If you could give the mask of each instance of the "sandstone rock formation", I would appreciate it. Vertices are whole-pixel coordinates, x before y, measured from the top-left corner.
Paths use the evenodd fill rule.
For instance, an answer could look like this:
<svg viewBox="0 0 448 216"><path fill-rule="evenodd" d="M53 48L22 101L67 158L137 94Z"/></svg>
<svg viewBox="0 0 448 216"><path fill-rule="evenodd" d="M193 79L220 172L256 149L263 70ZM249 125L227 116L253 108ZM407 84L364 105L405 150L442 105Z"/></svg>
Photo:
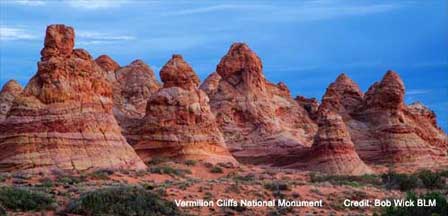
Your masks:
<svg viewBox="0 0 448 216"><path fill-rule="evenodd" d="M143 160L147 161L157 157L168 157L177 160L183 160L188 159L201 160L212 163L230 163L234 165L238 164L237 162L228 151L221 133L218 128L217 124L208 104L209 100L207 96L203 91L198 89L199 79L189 64L185 62L181 55L174 55L161 70L160 75L163 82L163 88L149 97L148 104L145 117L135 125L135 127L130 132L128 139L132 144L136 151Z"/></svg>
<svg viewBox="0 0 448 216"><path fill-rule="evenodd" d="M448 139L445 133L437 127L433 113L423 106L418 104L407 106L404 103L405 88L403 82L397 73L389 70L380 82L373 84L363 96L358 86L345 75L341 75L327 90L322 105L340 114L348 126L353 141L360 158L369 163L378 163L393 164L399 166L403 165L416 168L434 166L438 163L445 163L447 159L446 154Z"/></svg>
<svg viewBox="0 0 448 216"><path fill-rule="evenodd" d="M23 90L19 83L18 84L15 80L11 80L6 83L5 83L0 92L0 122L4 120L6 117L8 112L11 107L14 100L22 91Z"/></svg>
<svg viewBox="0 0 448 216"><path fill-rule="evenodd" d="M298 158L298 162L288 166L290 168L304 168L315 171L333 175L360 175L374 173L359 157L355 150L355 146L351 140L348 128L346 126L341 116L331 110L326 109L325 106L321 106L318 113L317 120L319 127L318 131L314 139L313 145L310 150L306 152Z"/></svg>
<svg viewBox="0 0 448 216"><path fill-rule="evenodd" d="M75 36L73 28L63 25L49 25L46 32L45 45L41 52L41 60L38 64L38 71L20 95L15 99L6 119L0 123L0 172L11 171L48 172L55 170L84 170L100 168L115 168L138 169L146 167L142 161L120 133L120 129L112 114L112 93L111 86L104 77L104 73L94 61L88 52L82 49L73 49Z"/></svg>
<svg viewBox="0 0 448 216"><path fill-rule="evenodd" d="M113 98L114 104L113 111L114 115L122 129L123 135L127 136L128 127L133 124L144 116L148 98L162 86L157 80L152 69L145 63L141 60L136 60L124 67L120 67L113 59L106 55L100 55L95 61L106 73L107 80L111 83L113 92Z"/></svg>
<svg viewBox="0 0 448 216"><path fill-rule="evenodd" d="M216 72L209 76L200 88L207 92L210 99L210 105L231 152L237 159L248 162L257 163L257 159L265 163L270 163L276 156L288 154L291 149L310 146L317 127L313 121L309 118L307 112L292 99L286 86L282 82L277 85L267 82L263 74L261 59L245 44L241 43L235 43L221 60L217 67Z"/></svg>
<svg viewBox="0 0 448 216"><path fill-rule="evenodd" d="M316 118L317 118L317 112L319 107L319 103L316 98L308 98L301 96L297 96L295 99L296 102L300 105L307 111L309 115L313 120Z"/></svg>

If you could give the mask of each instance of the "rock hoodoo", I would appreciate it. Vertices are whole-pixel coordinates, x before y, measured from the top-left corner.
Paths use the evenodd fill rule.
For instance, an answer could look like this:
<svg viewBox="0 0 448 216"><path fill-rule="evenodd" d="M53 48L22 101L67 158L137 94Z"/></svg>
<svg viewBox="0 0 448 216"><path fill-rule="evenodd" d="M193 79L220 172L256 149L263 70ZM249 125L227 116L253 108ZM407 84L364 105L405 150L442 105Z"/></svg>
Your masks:
<svg viewBox="0 0 448 216"><path fill-rule="evenodd" d="M230 163L234 165L238 164L227 149L224 140L208 104L209 100L207 96L203 91L198 89L199 79L189 64L179 55L174 55L161 70L160 75L163 82L163 88L149 97L145 117L137 123L130 133L129 139L136 151L143 160L147 161L157 157L168 157L177 160L192 159L197 160L201 160L212 163Z"/></svg>
<svg viewBox="0 0 448 216"><path fill-rule="evenodd" d="M307 112L289 96L289 91L283 83L277 85L267 82L263 74L261 59L244 43L235 43L221 60L217 67L216 72L210 75L201 87L209 95L211 107L230 150L237 159L250 162L262 161L269 164L275 157L287 154L292 149L311 145L313 137L316 131L316 125L308 116Z"/></svg>
<svg viewBox="0 0 448 216"><path fill-rule="evenodd" d="M104 77L103 72L93 60L87 51L80 49L73 49L75 36L73 28L63 25L49 25L46 32L45 45L41 52L41 60L38 64L38 71L19 96L15 99L6 119L0 123L0 172L13 171L50 172L54 170L83 170L101 168L116 168L137 169L146 168L144 164L121 134L120 129L112 114L112 94L111 87Z"/></svg>
<svg viewBox="0 0 448 216"><path fill-rule="evenodd" d="M7 114L11 107L14 100L22 91L23 90L19 83L18 84L16 80L11 80L6 83L5 83L0 92L0 122L4 120L5 119Z"/></svg>
<svg viewBox="0 0 448 216"><path fill-rule="evenodd" d="M330 101L330 107L344 117L344 120L348 126L353 141L360 157L368 163L383 163L399 165L408 165L416 168L433 166L437 163L446 162L446 151L448 140L446 135L436 126L432 112L422 106L416 105L406 106L404 102L405 89L404 84L398 74L392 71L388 71L380 82L373 84L363 97L355 84L345 76L343 78L344 82L341 82L341 76L331 85L327 91L331 96L325 95L322 101ZM343 92L336 89L345 89ZM345 82L345 86L340 84Z"/></svg>

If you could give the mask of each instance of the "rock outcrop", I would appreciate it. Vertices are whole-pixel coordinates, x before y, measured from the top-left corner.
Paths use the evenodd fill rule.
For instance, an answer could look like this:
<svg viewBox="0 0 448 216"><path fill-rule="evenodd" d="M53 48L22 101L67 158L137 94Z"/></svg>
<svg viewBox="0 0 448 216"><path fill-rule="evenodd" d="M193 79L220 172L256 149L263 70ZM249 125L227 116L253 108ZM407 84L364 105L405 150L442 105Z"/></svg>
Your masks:
<svg viewBox="0 0 448 216"><path fill-rule="evenodd" d="M148 65L141 60L136 60L132 62L127 66L121 67L112 59L106 55L101 55L94 61L105 71L107 79L110 83L112 85L114 105L113 110L114 115L122 129L123 134L127 137L128 132L128 128L145 115L145 112L148 98L158 90L162 86L157 80L153 71Z"/></svg>
<svg viewBox="0 0 448 216"><path fill-rule="evenodd" d="M241 43L235 43L221 60L217 67L216 72L209 76L200 88L208 93L211 108L216 117L227 144L235 157L240 160L255 163L259 162L270 163L275 157L287 154L293 149L311 145L317 126L308 116L307 112L292 99L286 86L282 82L277 85L267 82L263 74L261 59L245 44Z"/></svg>
<svg viewBox="0 0 448 216"><path fill-rule="evenodd" d="M358 175L371 174L373 172L360 158L356 152L355 147L351 139L349 131L340 115L331 110L329 110L322 105L317 114L317 120L319 128L317 133L314 139L314 143L309 151L305 151L305 153L298 158L298 162L288 166L288 168L305 168L305 169L333 175Z"/></svg>
<svg viewBox="0 0 448 216"><path fill-rule="evenodd" d="M319 107L319 103L317 99L315 98L308 98L301 96L297 96L295 99L295 101L307 111L309 115L313 120L317 118L317 112Z"/></svg>
<svg viewBox="0 0 448 216"><path fill-rule="evenodd" d="M5 83L0 92L0 122L4 120L6 118L7 114L11 107L15 98L21 93L23 89L17 81L13 80L11 80L6 83Z"/></svg>
<svg viewBox="0 0 448 216"><path fill-rule="evenodd" d="M166 157L178 160L193 159L213 163L230 163L234 165L238 164L227 149L224 140L208 104L209 100L207 96L203 91L198 89L199 79L189 64L183 60L182 56L178 55L174 55L161 70L160 74L164 87L149 97L148 104L145 116L142 120L138 122L130 132L129 139L136 151L143 160L147 161L157 157Z"/></svg>
<svg viewBox="0 0 448 216"><path fill-rule="evenodd" d="M88 52L82 49L73 49L75 36L73 28L63 25L49 25L46 32L45 45L41 52L41 60L38 64L38 71L19 96L15 99L6 119L0 123L0 172L13 171L44 172L50 172L54 170L84 170L100 168L114 168L141 169L146 167L122 135L119 127L112 114L112 93L111 86L104 77L104 73L94 61Z"/></svg>
<svg viewBox="0 0 448 216"><path fill-rule="evenodd" d="M341 75L335 82L331 84L323 98L323 106L336 112L342 116L349 129L352 140L360 157L369 164L391 164L399 166L403 165L415 168L434 166L438 163L447 162L446 152L448 140L446 134L437 127L433 113L423 106L418 104L406 106L404 102L405 89L404 84L398 74L392 71L388 71L380 82L374 83L363 96L358 86L345 75Z"/></svg>

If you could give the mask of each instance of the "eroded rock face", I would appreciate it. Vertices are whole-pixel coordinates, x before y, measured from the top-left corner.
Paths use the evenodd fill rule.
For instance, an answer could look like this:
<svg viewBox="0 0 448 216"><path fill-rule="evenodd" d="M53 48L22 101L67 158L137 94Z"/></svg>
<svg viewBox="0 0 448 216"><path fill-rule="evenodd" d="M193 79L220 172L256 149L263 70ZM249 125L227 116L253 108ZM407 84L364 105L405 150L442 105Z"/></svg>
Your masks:
<svg viewBox="0 0 448 216"><path fill-rule="evenodd" d="M303 158L298 158L298 162L288 166L291 168L304 168L315 171L333 175L358 175L371 174L373 172L360 158L356 152L355 146L351 140L350 133L343 120L342 117L333 111L325 108L325 106L321 106L317 115L317 120L319 127L318 131L315 137L314 142L310 150L304 153Z"/></svg>
<svg viewBox="0 0 448 216"><path fill-rule="evenodd" d="M116 71L117 85L116 90L114 93L114 100L116 104L116 109L114 113L119 120L123 115L128 118L140 118L144 116L148 98L158 90L162 86L157 80L152 69L141 60L134 60L131 64Z"/></svg>
<svg viewBox="0 0 448 216"><path fill-rule="evenodd" d="M188 63L186 63L180 55L174 55L161 70L160 75L164 83L163 88L149 97L148 104L145 117L135 125L131 132L129 139L136 151L143 160L147 161L157 157L168 157L177 160L193 159L194 160L201 160L212 163L230 163L234 165L238 164L237 162L228 151L221 133L218 128L217 124L208 104L209 100L207 96L203 91L198 89L199 79Z"/></svg>
<svg viewBox="0 0 448 216"><path fill-rule="evenodd" d="M301 96L297 96L295 99L296 102L300 105L307 111L309 115L313 120L316 118L317 118L317 112L319 107L319 103L316 98L308 98Z"/></svg>
<svg viewBox="0 0 448 216"><path fill-rule="evenodd" d="M7 114L11 107L15 98L21 93L23 89L22 88L18 82L14 80L11 80L6 83L5 83L0 92L0 122L4 120L6 118Z"/></svg>
<svg viewBox="0 0 448 216"><path fill-rule="evenodd" d="M121 134L120 129L112 114L112 92L110 84L104 77L104 73L94 61L87 51L80 49L73 50L74 42L74 33L73 28L62 25L50 25L47 29L45 41L45 47L41 50L42 59L38 64L38 70L36 74L27 85L22 93L15 100L6 119L0 123L0 172L12 171L49 172L56 170L84 170L100 168L113 168L142 169L146 167Z"/></svg>
<svg viewBox="0 0 448 216"><path fill-rule="evenodd" d="M310 146L317 127L309 118L307 112L292 99L286 86L282 83L275 85L265 80L263 73L261 59L244 43L235 43L221 60L217 67L216 73L211 74L201 88L208 93L210 100L210 105L217 118L218 123L231 152L237 159L247 162L257 163L257 158L264 163L271 163L276 156L288 154L291 149Z"/></svg>
<svg viewBox="0 0 448 216"><path fill-rule="evenodd" d="M364 95L357 84L346 75L343 73L337 77L336 81L334 82L328 87L324 96L322 99L322 106L325 106L325 108L333 111L340 114L344 118L349 118L349 115L358 107L359 107L363 100Z"/></svg>
<svg viewBox="0 0 448 216"><path fill-rule="evenodd" d="M124 67L120 67L116 62L106 55L102 55L94 61L106 72L106 77L112 87L114 105L113 110L114 115L122 129L122 133L127 136L129 126L135 124L135 121L141 119L145 114L146 107L148 98L162 86L157 80L153 71L148 65L141 60L136 60Z"/></svg>
<svg viewBox="0 0 448 216"><path fill-rule="evenodd" d="M448 140L446 134L437 127L433 113L421 105L417 105L405 106L404 101L405 88L403 82L397 73L389 70L384 76L382 80L372 85L363 97L358 88L350 82L345 86L353 86L343 91L346 95L332 88L341 85L333 83L328 89L326 94L323 98L323 105L337 112L341 115L348 126L353 141L360 157L365 161L369 163L381 163L408 166L412 168L430 167L447 160L446 156L446 152ZM325 102L329 102L329 107ZM348 80L347 76L343 79ZM339 83L339 79L335 83Z"/></svg>
<svg viewBox="0 0 448 216"><path fill-rule="evenodd" d="M120 67L120 65L110 57L107 55L100 55L99 57L95 59L95 62L104 70L108 73L112 73L114 74Z"/></svg>

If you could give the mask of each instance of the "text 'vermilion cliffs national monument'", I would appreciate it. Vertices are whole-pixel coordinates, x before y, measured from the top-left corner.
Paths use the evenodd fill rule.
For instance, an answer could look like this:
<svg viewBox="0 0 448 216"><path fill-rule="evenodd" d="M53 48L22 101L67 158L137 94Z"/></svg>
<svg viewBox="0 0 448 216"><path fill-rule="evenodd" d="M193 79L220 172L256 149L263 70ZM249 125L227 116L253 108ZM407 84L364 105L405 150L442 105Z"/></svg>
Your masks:
<svg viewBox="0 0 448 216"><path fill-rule="evenodd" d="M126 169L142 169L146 167L145 162L158 157L166 157L175 160L199 160L212 163L227 163L236 166L242 163L252 163L337 174L359 175L377 172L375 167L383 165L409 168L429 168L447 163L448 137L437 125L435 113L419 103L408 105L404 104L405 85L396 72L388 71L381 81L373 84L366 93L362 92L356 83L343 73L328 88L321 102L301 96L293 97L284 83L273 84L264 78L262 60L244 43L234 43L218 64L216 70L202 84L191 66L179 55L174 55L160 71L161 84L156 78L152 69L141 60L137 60L122 68L110 57L103 55L94 60L86 50L74 49L75 35L73 28L63 25L52 25L47 28L44 46L36 74L23 89L14 81L7 82L0 93L0 172L22 171L39 172L49 172L55 170L83 170L107 168Z"/></svg>

